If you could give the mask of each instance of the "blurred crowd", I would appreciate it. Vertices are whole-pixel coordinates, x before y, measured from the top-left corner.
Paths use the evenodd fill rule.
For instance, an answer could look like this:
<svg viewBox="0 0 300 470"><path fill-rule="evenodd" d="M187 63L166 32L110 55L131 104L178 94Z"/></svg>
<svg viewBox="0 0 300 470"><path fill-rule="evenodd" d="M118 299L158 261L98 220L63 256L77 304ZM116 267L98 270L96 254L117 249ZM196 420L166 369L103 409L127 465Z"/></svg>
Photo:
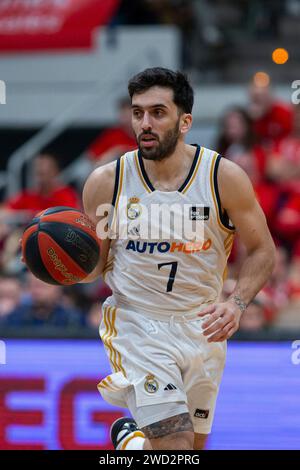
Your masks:
<svg viewBox="0 0 300 470"><path fill-rule="evenodd" d="M234 106L225 112L220 122L218 137L212 145L218 152L242 167L251 179L257 198L261 204L277 247L277 260L276 267L268 283L251 304L242 319L241 328L246 331L261 331L273 326L289 328L300 326L299 308L300 304L300 106L292 106L277 99L269 86L252 85L249 89L249 103L245 108ZM33 187L3 201L0 220L0 325L13 328L28 327L49 327L98 329L101 316L101 304L111 291L101 280L92 284L82 284L66 288L44 284L28 273L20 259L19 239L26 224L35 213L52 206L69 206L81 209L80 195L74 188L62 182L58 156L46 151L34 158L32 169L35 183ZM86 150L85 157L89 162L91 168L104 164L117 158L122 154L137 147L131 128L131 108L128 99L121 99L119 103L119 119L115 127L102 131ZM224 300L232 291L245 253L237 235L229 262L229 275L224 284Z"/></svg>
<svg viewBox="0 0 300 470"><path fill-rule="evenodd" d="M181 37L181 67L193 77L194 81L215 79L220 80L235 55L236 49L239 49L241 37L260 40L269 39L279 39L281 35L282 25L286 17L299 17L300 13L299 0L160 0L121 0L119 8L111 26L126 25L175 25Z"/></svg>
<svg viewBox="0 0 300 470"><path fill-rule="evenodd" d="M277 249L277 260L276 267L268 283L252 303L243 317L241 325L242 329L259 329L273 325L284 327L300 326L300 207L300 106L292 106L275 99L269 86L251 85L249 92L249 105L245 108L234 106L226 112L221 121L220 132L215 148L227 158L241 166L251 179L257 198L264 212ZM240 267L245 255L237 237L230 259L230 278L225 283L223 296L230 294Z"/></svg>

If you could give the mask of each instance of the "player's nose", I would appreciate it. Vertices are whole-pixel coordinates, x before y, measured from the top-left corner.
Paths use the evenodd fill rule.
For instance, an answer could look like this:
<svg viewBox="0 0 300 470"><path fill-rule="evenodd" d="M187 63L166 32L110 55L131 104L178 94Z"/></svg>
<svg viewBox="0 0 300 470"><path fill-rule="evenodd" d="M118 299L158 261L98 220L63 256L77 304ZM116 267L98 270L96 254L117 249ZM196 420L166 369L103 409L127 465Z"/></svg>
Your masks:
<svg viewBox="0 0 300 470"><path fill-rule="evenodd" d="M149 113L145 112L143 116L142 124L142 128L144 131L147 130L151 130L152 128L150 117Z"/></svg>

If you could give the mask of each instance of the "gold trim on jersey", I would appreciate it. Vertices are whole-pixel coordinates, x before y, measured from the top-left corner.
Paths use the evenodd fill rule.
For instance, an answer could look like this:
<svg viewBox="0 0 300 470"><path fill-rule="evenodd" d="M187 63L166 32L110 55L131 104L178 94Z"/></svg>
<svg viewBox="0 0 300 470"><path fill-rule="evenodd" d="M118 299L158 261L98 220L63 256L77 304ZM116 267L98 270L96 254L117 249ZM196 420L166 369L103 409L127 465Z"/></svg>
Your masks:
<svg viewBox="0 0 300 470"><path fill-rule="evenodd" d="M125 156L123 154L120 158L120 172L118 181L117 196L116 196L114 208L112 221L110 225L111 229L114 230L115 221L116 219L118 206L119 200L122 190L123 185L125 160L124 161Z"/></svg>
<svg viewBox="0 0 300 470"><path fill-rule="evenodd" d="M110 315L112 311L113 307L108 308L104 310L104 315L103 319L106 327L106 334L104 338L103 336L103 341L104 345L108 348L109 352L109 358L115 372L117 372L117 365L114 360L115 354L113 350L112 342L113 332L113 326L110 320Z"/></svg>
<svg viewBox="0 0 300 470"><path fill-rule="evenodd" d="M233 233L229 233L225 240L224 241L224 247L227 252L227 250L228 248L232 246L234 240L235 234Z"/></svg>
<svg viewBox="0 0 300 470"><path fill-rule="evenodd" d="M234 229L230 229L224 226L220 220L218 204L217 205L217 200L215 192L214 179L214 172L216 160L218 155L216 151L213 157L211 165L210 174L210 185L211 191L213 198L215 209L217 217L218 224L222 230L223 230L229 234L232 234L236 231Z"/></svg>
<svg viewBox="0 0 300 470"><path fill-rule="evenodd" d="M235 236L235 234L230 232L224 241L224 247L227 258L228 258L231 252L231 251L233 244Z"/></svg>
<svg viewBox="0 0 300 470"><path fill-rule="evenodd" d="M120 173L118 189L117 194L115 206L117 208L120 196L122 190L124 174L125 158L124 154L120 159Z"/></svg>
<svg viewBox="0 0 300 470"><path fill-rule="evenodd" d="M226 246L230 241L231 238L233 234L231 233L229 233L225 239L224 241L224 245L226 248Z"/></svg>
<svg viewBox="0 0 300 470"><path fill-rule="evenodd" d="M112 267L108 269L104 272L103 273L103 279L105 283L106 281L106 277L109 272L113 271L113 267Z"/></svg>
<svg viewBox="0 0 300 470"><path fill-rule="evenodd" d="M121 371L126 378L126 373L122 365L121 360L121 355L118 350L114 348L111 341L117 337L117 331L115 325L117 308L113 307L105 307L103 310L103 318L104 324L106 329L104 334L102 340L105 346L109 352L109 358L115 372Z"/></svg>
<svg viewBox="0 0 300 470"><path fill-rule="evenodd" d="M105 280L106 273L113 270L113 266L115 258L114 256L107 260L107 261L103 269L102 274L103 279Z"/></svg>
<svg viewBox="0 0 300 470"><path fill-rule="evenodd" d="M109 391L118 391L122 389L123 388L119 386L114 383L113 382L111 375L108 375L105 379L101 380L101 381L97 386L98 389L103 388L101 389L105 389Z"/></svg>
<svg viewBox="0 0 300 470"><path fill-rule="evenodd" d="M101 381L98 385L98 388L101 388L106 389L110 391L118 391L119 389L119 388L115 386L112 382L112 380L110 376L107 376L106 378ZM108 382L110 383L107 383Z"/></svg>
<svg viewBox="0 0 300 470"><path fill-rule="evenodd" d="M182 190L182 194L185 194L192 184L197 174L202 158L204 152L204 148L202 146L201 149L200 153L198 157L198 160L192 175L191 176L189 181L185 188Z"/></svg>
<svg viewBox="0 0 300 470"><path fill-rule="evenodd" d="M234 237L231 241L231 242L225 249L226 256L229 257L229 256L231 252L234 240Z"/></svg>
<svg viewBox="0 0 300 470"><path fill-rule="evenodd" d="M227 260L229 258L232 248L235 236L235 233L232 232L228 234L224 241L224 248ZM226 280L228 273L228 266L226 265L222 276L223 282Z"/></svg>
<svg viewBox="0 0 300 470"><path fill-rule="evenodd" d="M103 272L104 274L107 270L107 269L112 267L114 263L114 257L113 259L106 263L105 267L104 267Z"/></svg>
<svg viewBox="0 0 300 470"><path fill-rule="evenodd" d="M222 278L223 282L224 283L228 276L228 269L227 265L226 265L224 270Z"/></svg>
<svg viewBox="0 0 300 470"><path fill-rule="evenodd" d="M143 185L147 192L151 193L152 191L147 184L146 180L145 180L141 169L139 160L138 155L138 151L135 151L134 158L137 171L138 174Z"/></svg>

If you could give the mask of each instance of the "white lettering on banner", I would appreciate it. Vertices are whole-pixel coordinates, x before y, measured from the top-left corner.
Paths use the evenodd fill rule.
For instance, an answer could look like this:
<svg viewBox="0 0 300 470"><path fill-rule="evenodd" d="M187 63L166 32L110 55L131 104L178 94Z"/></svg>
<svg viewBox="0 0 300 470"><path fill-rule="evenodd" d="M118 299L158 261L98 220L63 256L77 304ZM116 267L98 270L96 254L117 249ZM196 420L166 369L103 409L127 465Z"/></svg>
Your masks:
<svg viewBox="0 0 300 470"><path fill-rule="evenodd" d="M72 0L1 0L0 5L0 12L6 10L21 9L26 10L31 10L35 8L43 9L48 8L46 9L53 8L60 8L64 9L68 8Z"/></svg>
<svg viewBox="0 0 300 470"><path fill-rule="evenodd" d="M291 100L293 104L298 105L300 102L300 80L294 80L291 86L294 89L296 89L292 94Z"/></svg>
<svg viewBox="0 0 300 470"><path fill-rule="evenodd" d="M4 341L0 340L0 366L2 363L2 365L6 364L6 345Z"/></svg>
<svg viewBox="0 0 300 470"><path fill-rule="evenodd" d="M292 343L292 349L294 349L296 350L292 353L291 360L294 365L300 365L300 340L297 340Z"/></svg>
<svg viewBox="0 0 300 470"><path fill-rule="evenodd" d="M4 81L0 80L0 104L6 104L6 85Z"/></svg>
<svg viewBox="0 0 300 470"><path fill-rule="evenodd" d="M63 24L63 18L56 16L43 14L37 15L31 15L20 17L13 17L0 19L0 29L3 34L30 33L39 31L43 33L50 33L58 32L62 28Z"/></svg>

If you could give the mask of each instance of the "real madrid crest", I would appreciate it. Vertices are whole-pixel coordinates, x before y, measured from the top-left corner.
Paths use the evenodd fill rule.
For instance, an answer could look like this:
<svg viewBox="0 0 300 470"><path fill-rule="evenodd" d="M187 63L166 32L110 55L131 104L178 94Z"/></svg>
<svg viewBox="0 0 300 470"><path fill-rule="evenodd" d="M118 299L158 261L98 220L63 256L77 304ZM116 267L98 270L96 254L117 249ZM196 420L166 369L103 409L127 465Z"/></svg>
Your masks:
<svg viewBox="0 0 300 470"><path fill-rule="evenodd" d="M129 203L127 205L127 217L131 220L137 219L141 214L142 212L142 208L140 204L139 205L140 199L137 197L132 197L129 199Z"/></svg>
<svg viewBox="0 0 300 470"><path fill-rule="evenodd" d="M151 393L151 394L157 392L159 388L159 385L154 375L150 374L146 376L146 379L144 385L146 392Z"/></svg>

